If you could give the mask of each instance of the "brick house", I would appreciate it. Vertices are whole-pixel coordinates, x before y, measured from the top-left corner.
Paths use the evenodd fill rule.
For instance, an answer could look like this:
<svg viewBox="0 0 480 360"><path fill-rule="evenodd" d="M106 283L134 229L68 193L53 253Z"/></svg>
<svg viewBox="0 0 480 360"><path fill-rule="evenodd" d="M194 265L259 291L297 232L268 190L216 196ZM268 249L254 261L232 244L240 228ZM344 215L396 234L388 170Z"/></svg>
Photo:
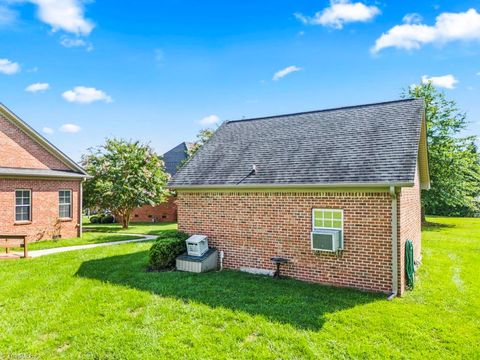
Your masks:
<svg viewBox="0 0 480 360"><path fill-rule="evenodd" d="M173 178L168 185L177 192L178 228L189 233L209 235L209 243L224 252L224 266L228 268L261 271L274 269L270 257L277 256L289 259L284 272L289 276L302 280L401 295L405 288L404 246L407 239L414 241L415 261L419 262L421 251L421 213L420 190L430 186L423 100L410 99L389 102L261 118L225 122L202 148Z"/></svg>
<svg viewBox="0 0 480 360"><path fill-rule="evenodd" d="M81 236L82 188L82 181L88 176L84 170L8 109L0 103L0 234L13 234L28 235L28 240L33 241L60 236L66 238Z"/></svg>
<svg viewBox="0 0 480 360"><path fill-rule="evenodd" d="M146 205L136 209L132 212L131 221L134 222L173 222L177 221L177 212L176 197L173 195L168 197L166 202L154 206ZM175 174L180 166L187 160L189 151L193 145L193 143L186 142L182 142L164 154L163 158L165 166L165 170L171 177Z"/></svg>

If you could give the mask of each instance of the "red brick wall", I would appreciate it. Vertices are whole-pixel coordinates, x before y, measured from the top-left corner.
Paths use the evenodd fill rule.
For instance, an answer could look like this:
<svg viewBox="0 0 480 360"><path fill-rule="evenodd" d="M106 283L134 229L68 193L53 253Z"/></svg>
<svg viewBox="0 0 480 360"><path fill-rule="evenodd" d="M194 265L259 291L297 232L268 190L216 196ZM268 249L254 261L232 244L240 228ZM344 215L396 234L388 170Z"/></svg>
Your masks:
<svg viewBox="0 0 480 360"><path fill-rule="evenodd" d="M398 214L399 216L398 222L399 228L398 238L399 238L399 265L400 292L403 293L405 286L405 246L406 240L412 240L414 245L414 253L415 261L420 261L421 257L421 196L419 180L419 174L417 168L415 179L415 183L414 187L405 187L401 189L399 196Z"/></svg>
<svg viewBox="0 0 480 360"><path fill-rule="evenodd" d="M157 222L173 222L177 221L177 210L176 199L174 196L170 196L166 202L155 206L144 206L140 208L135 209L131 216L131 222L151 222L153 218Z"/></svg>
<svg viewBox="0 0 480 360"><path fill-rule="evenodd" d="M79 236L79 195L80 181L33 180L0 179L0 234L24 234L29 235L29 240L32 241L51 238L54 225L59 213L59 198L58 191L61 189L68 189L72 190L72 220L61 222L61 234L63 238L75 237ZM31 223L25 224L15 224L15 189L31 189L31 203L32 207L31 216Z"/></svg>
<svg viewBox="0 0 480 360"><path fill-rule="evenodd" d="M274 269L270 260L271 256L281 256L292 260L285 268L286 275L303 280L348 287L352 287L389 293L391 288L391 198L388 192L369 193L279 192L272 193L258 192L212 192L180 192L177 197L179 229L190 233L205 234L209 236L210 244L225 252L224 267L237 269L244 267ZM310 238L312 226L311 212L312 208L344 209L344 250L338 257L334 254L312 252Z"/></svg>
<svg viewBox="0 0 480 360"><path fill-rule="evenodd" d="M0 162L0 167L27 168L69 170L67 166L48 152L44 148L34 141L21 130L0 115L0 147L1 151Z"/></svg>

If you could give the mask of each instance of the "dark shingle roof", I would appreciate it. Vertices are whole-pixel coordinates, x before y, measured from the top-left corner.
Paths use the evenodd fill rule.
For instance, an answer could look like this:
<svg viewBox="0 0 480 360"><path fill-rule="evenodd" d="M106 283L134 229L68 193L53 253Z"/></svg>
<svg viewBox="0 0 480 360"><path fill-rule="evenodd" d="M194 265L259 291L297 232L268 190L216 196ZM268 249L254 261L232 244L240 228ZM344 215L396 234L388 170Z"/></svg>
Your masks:
<svg viewBox="0 0 480 360"><path fill-rule="evenodd" d="M193 144L186 142L181 143L164 154L163 157L165 164L165 169L167 173L173 176L177 171L179 167L188 157L188 152Z"/></svg>
<svg viewBox="0 0 480 360"><path fill-rule="evenodd" d="M254 119L225 122L202 148L169 182L170 187L218 185L310 185L399 184L412 184L414 180L422 125L423 99L410 99L397 101ZM249 176L253 164L256 164L257 172Z"/></svg>

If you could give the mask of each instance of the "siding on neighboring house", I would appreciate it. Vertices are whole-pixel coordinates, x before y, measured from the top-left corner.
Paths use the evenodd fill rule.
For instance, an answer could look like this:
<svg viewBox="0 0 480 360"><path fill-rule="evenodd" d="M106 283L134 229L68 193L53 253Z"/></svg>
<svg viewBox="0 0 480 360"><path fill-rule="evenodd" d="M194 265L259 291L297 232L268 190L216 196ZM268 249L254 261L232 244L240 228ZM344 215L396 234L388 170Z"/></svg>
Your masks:
<svg viewBox="0 0 480 360"><path fill-rule="evenodd" d="M0 103L0 230L0 234L28 235L28 241L35 241L43 239L51 239L55 234L65 238L81 236L81 183L88 175L61 152L43 139L37 134L31 134L34 130L23 131L22 127L29 127ZM16 221L15 215L16 197L15 190L30 190L30 220L24 221ZM71 217L60 219L59 202L59 190L71 190Z"/></svg>
<svg viewBox="0 0 480 360"><path fill-rule="evenodd" d="M72 218L68 220L63 220L60 222L61 230L61 237L68 238L80 236L79 215L79 195L80 181L41 180L23 179L0 179L0 202L2 205L0 208L0 233L28 235L28 241L36 241L42 239L51 239L55 228L55 224L59 216L59 190L72 190ZM31 190L31 221L27 223L15 221L15 189L26 189Z"/></svg>
<svg viewBox="0 0 480 360"><path fill-rule="evenodd" d="M177 213L176 198L173 196L169 196L167 201L161 204L154 206L145 206L138 208L134 210L131 216L131 221L134 222L173 222L177 221Z"/></svg>
<svg viewBox="0 0 480 360"><path fill-rule="evenodd" d="M30 137L0 114L0 167L15 168L45 169L66 170L70 170L65 164L51 154L44 148L36 142L31 139Z"/></svg>

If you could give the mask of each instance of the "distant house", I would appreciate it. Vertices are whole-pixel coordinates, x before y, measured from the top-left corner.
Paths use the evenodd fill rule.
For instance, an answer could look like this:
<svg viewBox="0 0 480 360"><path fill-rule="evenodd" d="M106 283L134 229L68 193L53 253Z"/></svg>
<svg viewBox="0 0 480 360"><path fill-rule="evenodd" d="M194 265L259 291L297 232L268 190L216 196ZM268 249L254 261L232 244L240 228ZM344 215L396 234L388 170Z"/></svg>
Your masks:
<svg viewBox="0 0 480 360"><path fill-rule="evenodd" d="M0 106L0 234L28 235L29 241L59 237L76 237L81 235L82 191L82 182L89 176L83 169L39 134L2 104Z"/></svg>
<svg viewBox="0 0 480 360"><path fill-rule="evenodd" d="M170 196L166 202L153 206L148 205L135 209L132 214L131 219L132 222L173 222L177 220L177 208L175 198L174 196ZM182 142L164 154L163 157L166 172L171 176L175 174L180 166L188 159L188 153L194 143Z"/></svg>
<svg viewBox="0 0 480 360"><path fill-rule="evenodd" d="M405 288L404 248L407 239L414 241L415 259L420 261L421 245L421 214L420 189L430 188L423 100L396 101L269 117L225 122L215 134L171 180L169 186L177 192L178 228L189 233L208 235L210 244L224 252L224 267L259 272L274 269L271 257L282 257L289 260L284 272L289 276L308 281L396 294L401 294Z"/></svg>

